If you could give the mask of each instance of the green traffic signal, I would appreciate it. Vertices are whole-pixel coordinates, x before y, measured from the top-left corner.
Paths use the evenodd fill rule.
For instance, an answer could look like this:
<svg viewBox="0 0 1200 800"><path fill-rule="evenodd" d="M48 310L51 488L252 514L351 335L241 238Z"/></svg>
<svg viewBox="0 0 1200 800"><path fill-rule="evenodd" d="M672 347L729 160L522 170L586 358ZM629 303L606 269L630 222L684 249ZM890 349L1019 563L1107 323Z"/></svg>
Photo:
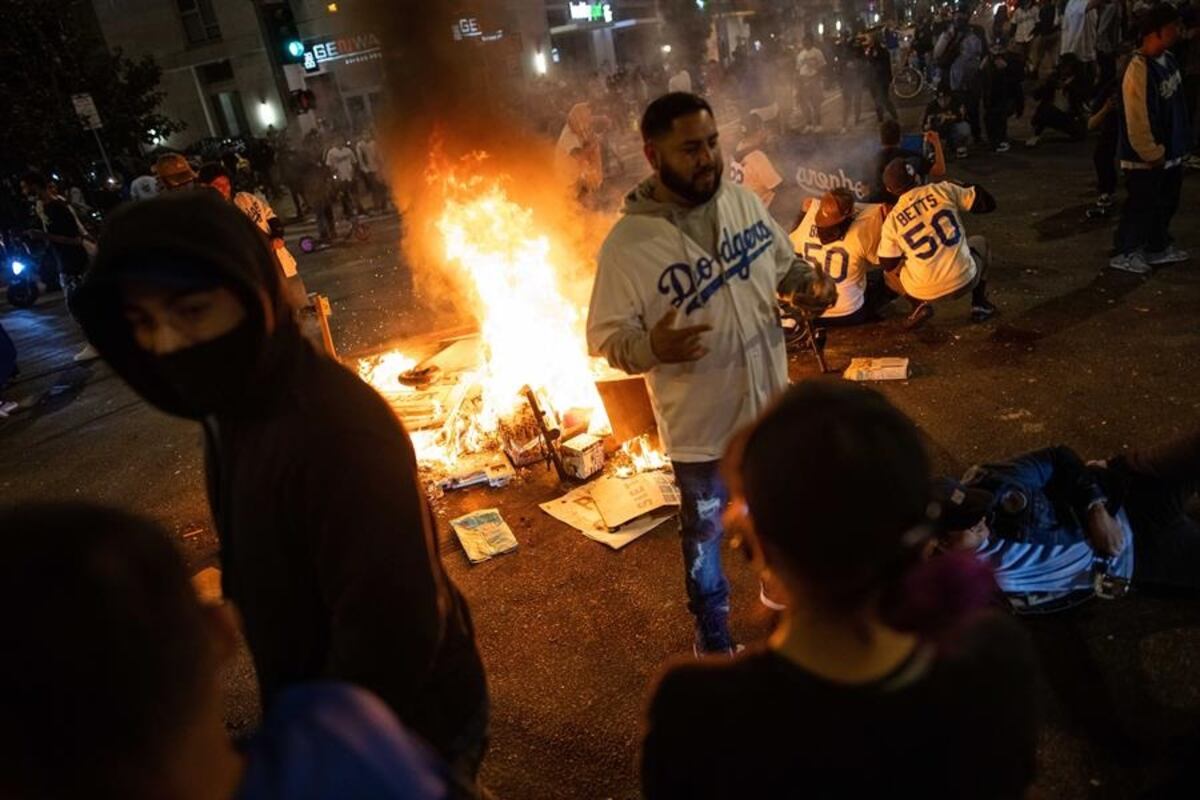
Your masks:
<svg viewBox="0 0 1200 800"><path fill-rule="evenodd" d="M287 52L294 58L302 58L304 51L304 46L302 42L298 40L290 40L286 46Z"/></svg>

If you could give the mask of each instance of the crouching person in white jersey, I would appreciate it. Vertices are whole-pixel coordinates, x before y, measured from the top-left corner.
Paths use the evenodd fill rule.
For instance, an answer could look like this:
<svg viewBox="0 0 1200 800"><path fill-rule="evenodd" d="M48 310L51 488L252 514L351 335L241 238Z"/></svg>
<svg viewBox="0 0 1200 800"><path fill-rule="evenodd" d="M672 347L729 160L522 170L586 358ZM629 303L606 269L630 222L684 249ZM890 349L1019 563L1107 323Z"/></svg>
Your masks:
<svg viewBox="0 0 1200 800"><path fill-rule="evenodd" d="M987 297L988 246L982 236L967 237L962 212L985 213L995 210L995 200L983 187L960 185L946 181L921 186L912 167L901 159L894 159L884 170L884 189L897 198L883 224L878 255L888 286L909 298L913 310L904 324L907 329L915 329L934 315L932 303L972 294L971 318L973 322L982 322L992 317L997 310Z"/></svg>
<svg viewBox="0 0 1200 800"><path fill-rule="evenodd" d="M820 199L806 201L805 212L799 224L791 234L791 240L796 251L830 278L837 286L837 301L815 321L818 326L838 327L855 325L877 320L877 310L881 296L888 293L882 283L872 285L868 281L868 271L880 268L877 255L886 208L879 204L856 204L852 193L844 187L839 187L825 193Z"/></svg>
<svg viewBox="0 0 1200 800"><path fill-rule="evenodd" d="M786 234L753 193L722 179L723 166L717 127L709 103L693 94L673 91L649 104L641 123L645 155L655 172L626 196L623 214L601 247L587 324L588 349L624 372L645 374L663 444L672 462L681 495L681 532L688 606L696 621L695 652L730 654L736 649L728 627L729 587L721 566L722 514L728 498L719 475L719 460L734 433L755 419L788 384L785 338L777 316L778 295L820 311L836 299L835 285L796 255Z"/></svg>

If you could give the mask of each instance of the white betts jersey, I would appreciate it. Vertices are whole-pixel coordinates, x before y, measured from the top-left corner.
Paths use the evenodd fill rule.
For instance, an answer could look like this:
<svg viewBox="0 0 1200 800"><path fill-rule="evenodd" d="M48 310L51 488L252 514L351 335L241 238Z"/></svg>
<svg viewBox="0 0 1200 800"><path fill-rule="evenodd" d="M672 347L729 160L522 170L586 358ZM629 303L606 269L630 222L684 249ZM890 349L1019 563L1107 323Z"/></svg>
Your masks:
<svg viewBox="0 0 1200 800"><path fill-rule="evenodd" d="M838 301L821 315L830 318L847 316L859 310L863 304L868 269L878 266L878 250L884 217L884 207L878 204L856 204L854 218L842 239L823 245L817 233L815 219L820 203L814 199L797 228L789 235L795 250L808 261L821 269L837 284Z"/></svg>
<svg viewBox="0 0 1200 800"><path fill-rule="evenodd" d="M940 182L914 187L899 197L883 224L878 254L880 258L904 258L900 279L906 294L920 300L934 300L956 292L971 283L975 278L977 267L969 249L961 213L970 209L976 198L975 189L948 182Z"/></svg>

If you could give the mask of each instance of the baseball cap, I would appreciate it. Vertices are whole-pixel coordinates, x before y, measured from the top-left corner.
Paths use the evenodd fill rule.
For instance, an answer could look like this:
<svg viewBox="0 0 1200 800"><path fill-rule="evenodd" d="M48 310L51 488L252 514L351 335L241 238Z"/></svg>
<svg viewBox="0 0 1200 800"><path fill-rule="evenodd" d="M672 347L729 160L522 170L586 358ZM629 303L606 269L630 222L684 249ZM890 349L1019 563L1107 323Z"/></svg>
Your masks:
<svg viewBox="0 0 1200 800"><path fill-rule="evenodd" d="M889 162L885 168L883 175L883 185L888 192L896 196L903 194L918 183L916 169L908 160L902 157L898 157Z"/></svg>
<svg viewBox="0 0 1200 800"><path fill-rule="evenodd" d="M969 529L980 521L991 509L995 499L993 493L979 488L970 487L955 479L945 477L937 479L933 482L933 499L940 509L937 518L938 528L945 532Z"/></svg>
<svg viewBox="0 0 1200 800"><path fill-rule="evenodd" d="M816 227L822 228L834 226L846 220L853 212L854 198L850 191L843 187L836 187L822 195L815 218Z"/></svg>
<svg viewBox="0 0 1200 800"><path fill-rule="evenodd" d="M156 172L160 181L169 188L178 188L194 181L197 175L185 157L176 153L168 153L160 156L156 163Z"/></svg>

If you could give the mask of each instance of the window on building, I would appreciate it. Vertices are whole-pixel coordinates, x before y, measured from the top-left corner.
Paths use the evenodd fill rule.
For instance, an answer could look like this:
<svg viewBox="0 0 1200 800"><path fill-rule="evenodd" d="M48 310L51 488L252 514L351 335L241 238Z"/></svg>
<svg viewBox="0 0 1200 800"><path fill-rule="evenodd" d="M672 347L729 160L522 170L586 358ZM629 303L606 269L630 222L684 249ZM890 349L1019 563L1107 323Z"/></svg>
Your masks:
<svg viewBox="0 0 1200 800"><path fill-rule="evenodd" d="M201 44L221 39L220 27L211 0L176 0L178 5L186 37L190 44Z"/></svg>

